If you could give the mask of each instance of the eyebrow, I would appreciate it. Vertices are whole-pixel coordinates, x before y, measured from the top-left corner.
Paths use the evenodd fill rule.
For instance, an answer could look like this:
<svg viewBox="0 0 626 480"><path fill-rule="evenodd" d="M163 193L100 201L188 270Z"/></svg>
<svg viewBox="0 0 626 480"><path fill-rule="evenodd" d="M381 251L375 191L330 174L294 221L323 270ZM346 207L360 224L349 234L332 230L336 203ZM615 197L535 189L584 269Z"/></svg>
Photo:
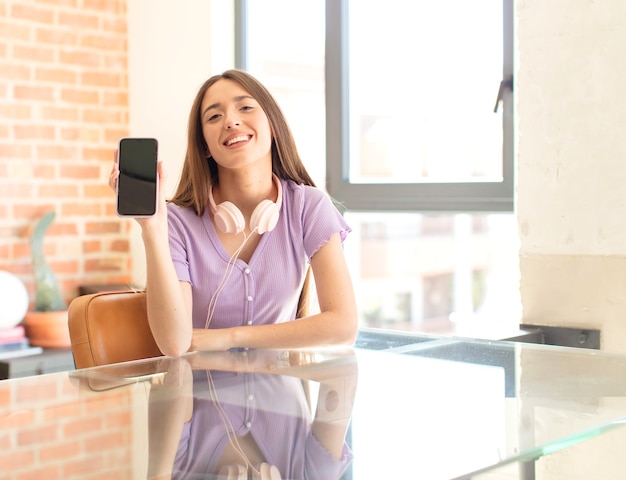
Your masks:
<svg viewBox="0 0 626 480"><path fill-rule="evenodd" d="M232 99L236 102L239 102L245 99L248 99L255 100L253 96L247 95L238 95L240 96L236 96ZM219 107L221 104L220 105L219 101L208 106L203 110L201 115L204 116L204 114L208 111L215 108Z"/></svg>

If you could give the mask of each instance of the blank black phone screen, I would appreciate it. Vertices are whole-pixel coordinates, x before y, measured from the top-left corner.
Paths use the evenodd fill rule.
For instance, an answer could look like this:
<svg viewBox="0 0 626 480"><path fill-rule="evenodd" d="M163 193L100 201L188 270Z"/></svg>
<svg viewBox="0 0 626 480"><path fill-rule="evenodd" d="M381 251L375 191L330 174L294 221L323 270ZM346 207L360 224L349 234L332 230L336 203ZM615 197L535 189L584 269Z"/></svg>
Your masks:
<svg viewBox="0 0 626 480"><path fill-rule="evenodd" d="M157 209L157 140L150 138L125 138L120 141L118 153L119 157L119 174L117 190L117 214L124 216L150 216L155 214Z"/></svg>

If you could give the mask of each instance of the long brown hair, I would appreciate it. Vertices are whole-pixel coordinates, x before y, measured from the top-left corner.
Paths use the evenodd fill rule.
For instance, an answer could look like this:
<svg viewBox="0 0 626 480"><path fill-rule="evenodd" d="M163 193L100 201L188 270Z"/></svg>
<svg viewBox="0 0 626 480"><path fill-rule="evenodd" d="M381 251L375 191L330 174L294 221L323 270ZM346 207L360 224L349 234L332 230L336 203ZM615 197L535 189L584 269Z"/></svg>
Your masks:
<svg viewBox="0 0 626 480"><path fill-rule="evenodd" d="M298 153L292 133L277 102L265 87L253 76L242 70L233 69L211 77L201 86L194 100L189 116L187 150L179 183L173 196L169 201L182 207L193 207L197 216L202 216L207 206L210 186L218 181L218 169L214 159L206 156L207 146L203 135L201 117L201 105L207 90L218 81L224 79L235 81L257 101L267 116L273 136L271 148L273 173L283 179L290 179L300 184L315 186Z"/></svg>
<svg viewBox="0 0 626 480"><path fill-rule="evenodd" d="M173 196L169 201L182 207L192 207L198 216L202 216L208 203L209 191L212 184L218 182L218 173L217 164L212 157L207 158L206 153L208 148L203 135L201 116L201 105L207 90L220 79L227 79L237 82L258 102L268 118L273 137L271 148L273 173L282 179L290 179L300 184L315 186L300 157L291 131L277 102L269 92L258 80L248 73L241 70L233 69L211 77L201 86L195 98L189 115L187 149L180 180ZM296 318L300 318L307 315L310 290L311 273L308 267L298 304Z"/></svg>

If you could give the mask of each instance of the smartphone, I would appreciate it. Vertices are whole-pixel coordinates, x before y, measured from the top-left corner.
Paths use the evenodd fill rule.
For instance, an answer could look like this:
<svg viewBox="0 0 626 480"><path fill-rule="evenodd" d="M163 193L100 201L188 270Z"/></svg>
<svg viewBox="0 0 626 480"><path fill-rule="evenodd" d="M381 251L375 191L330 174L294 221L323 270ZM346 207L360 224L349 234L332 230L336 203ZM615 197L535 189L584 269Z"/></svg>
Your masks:
<svg viewBox="0 0 626 480"><path fill-rule="evenodd" d="M157 163L158 141L153 138L122 138L119 143L118 152L118 159L119 175L117 185L117 215L124 217L149 217L157 214L158 202L158 184Z"/></svg>

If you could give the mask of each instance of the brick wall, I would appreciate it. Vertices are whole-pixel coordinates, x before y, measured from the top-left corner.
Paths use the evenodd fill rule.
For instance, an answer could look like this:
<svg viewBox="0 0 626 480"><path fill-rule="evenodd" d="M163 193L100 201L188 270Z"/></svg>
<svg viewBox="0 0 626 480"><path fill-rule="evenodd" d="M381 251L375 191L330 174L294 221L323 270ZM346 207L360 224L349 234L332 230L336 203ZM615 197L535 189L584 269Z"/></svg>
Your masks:
<svg viewBox="0 0 626 480"><path fill-rule="evenodd" d="M144 383L98 392L89 391L82 379L56 375L42 375L34 381L13 385L9 382L0 382L0 480L15 480L120 479L145 478L146 465L141 465L141 459L147 458L147 406L148 392Z"/></svg>
<svg viewBox="0 0 626 480"><path fill-rule="evenodd" d="M58 215L47 233L44 248L48 262L54 271L68 300L75 296L79 285L98 283L125 283L130 281L129 222L119 221L114 212L114 195L106 183L118 138L128 134L128 96L126 0L0 0L0 268L18 275L25 283L33 301L34 287L28 235L37 219L45 212L54 209Z"/></svg>

